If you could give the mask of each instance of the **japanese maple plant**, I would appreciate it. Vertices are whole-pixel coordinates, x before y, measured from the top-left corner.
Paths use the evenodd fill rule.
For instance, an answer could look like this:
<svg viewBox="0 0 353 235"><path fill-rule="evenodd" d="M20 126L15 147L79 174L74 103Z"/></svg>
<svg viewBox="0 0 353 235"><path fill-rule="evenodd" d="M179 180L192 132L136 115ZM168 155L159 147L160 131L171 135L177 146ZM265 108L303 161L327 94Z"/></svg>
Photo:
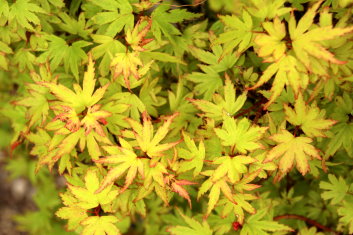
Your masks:
<svg viewBox="0 0 353 235"><path fill-rule="evenodd" d="M39 181L35 202L38 210L16 217L20 229L36 234L81 234L86 235L149 234L203 235L214 234L346 234L353 233L353 31L353 0L217 0L201 1L117 0L0 0L0 81L11 93L2 95L2 112L12 123L13 137L9 147L11 156L8 169L17 171L16 162L35 165L30 172L35 171ZM59 176L65 177L65 188L55 187L54 179Z"/></svg>

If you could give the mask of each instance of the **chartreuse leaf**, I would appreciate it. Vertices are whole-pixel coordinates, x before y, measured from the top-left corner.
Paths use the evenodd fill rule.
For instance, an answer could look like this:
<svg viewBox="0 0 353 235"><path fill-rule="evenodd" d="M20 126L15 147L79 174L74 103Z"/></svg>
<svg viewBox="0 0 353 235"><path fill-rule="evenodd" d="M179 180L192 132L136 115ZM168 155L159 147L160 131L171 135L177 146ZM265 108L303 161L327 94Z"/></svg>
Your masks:
<svg viewBox="0 0 353 235"><path fill-rule="evenodd" d="M196 220L185 215L179 210L178 211L179 213L182 217L188 226L174 226L170 227L167 229L170 234L177 235L193 234L196 235L212 235L213 233L211 229L206 220L203 220L202 224L201 224Z"/></svg>
<svg viewBox="0 0 353 235"><path fill-rule="evenodd" d="M99 25L103 26L101 30L103 34L111 37L115 37L117 33L121 32L124 28L126 30L128 29L132 29L134 24L134 20L133 9L129 1L127 0L117 0L119 1L111 0L92 0L91 2L97 6L103 9L105 11L101 11L94 15L93 20Z"/></svg>
<svg viewBox="0 0 353 235"><path fill-rule="evenodd" d="M244 211L246 211L251 214L254 214L256 211L254 207L247 201L249 201L257 199L257 197L251 194L242 193L238 193L233 195L234 199L233 197L234 202L232 202L225 198L226 199L221 199L219 202L219 206L223 207L222 209L221 216L224 217L228 216L233 213L238 216L237 217L239 223L242 224L244 223L245 214Z"/></svg>
<svg viewBox="0 0 353 235"><path fill-rule="evenodd" d="M94 59L97 59L102 58L99 65L99 70L101 75L104 76L108 74L109 72L110 64L112 59L117 53L121 53L125 51L125 46L118 40L116 40L112 37L104 35L91 35L92 38L95 43L100 44L91 49L91 51Z"/></svg>
<svg viewBox="0 0 353 235"><path fill-rule="evenodd" d="M29 0L19 0L15 2L10 6L10 10L8 16L9 23L13 25L14 21L21 26L32 31L34 30L31 24L29 23L33 23L35 25L40 25L40 20L37 15L36 13L46 13L45 10L40 7L36 4L32 3L31 4Z"/></svg>
<svg viewBox="0 0 353 235"><path fill-rule="evenodd" d="M222 141L222 146L230 146L237 150L240 153L245 153L248 151L252 151L258 148L260 148L263 146L257 141L260 140L267 128L265 127L251 126L250 121L246 118L244 118L239 121L235 120L235 119L225 115L222 128L214 128L216 134Z"/></svg>
<svg viewBox="0 0 353 235"><path fill-rule="evenodd" d="M172 121L178 114L178 112L168 117L161 127L160 126L154 135L154 128L150 118L146 112L142 113L143 119L143 125L136 121L132 119L128 118L126 119L129 124L133 130L133 133L138 144L142 151L147 154L150 158L154 158L151 164L153 165L159 158L163 156L163 152L177 145L181 141L171 142L172 143L158 144L167 136L169 129L170 124L171 125Z"/></svg>
<svg viewBox="0 0 353 235"><path fill-rule="evenodd" d="M284 108L285 112L287 121L296 126L300 126L303 131L307 136L312 137L325 137L323 131L328 129L337 122L333 120L324 119L325 111L318 108L316 104L312 104L311 106L305 104L302 94L300 94L297 99L293 109L288 106L285 103Z"/></svg>
<svg viewBox="0 0 353 235"><path fill-rule="evenodd" d="M242 94L236 98L236 92L233 84L230 80L228 76L226 76L225 84L224 89L223 96L217 93L213 94L213 103L207 100L189 99L197 108L204 112L206 117L212 118L216 120L221 120L225 112L230 116L235 115L242 107L246 101L247 93L246 91Z"/></svg>
<svg viewBox="0 0 353 235"><path fill-rule="evenodd" d="M353 233L353 201L351 196L349 199L350 200L343 201L342 205L339 209L338 207L338 214L341 216L340 221L348 226L348 230L350 234Z"/></svg>
<svg viewBox="0 0 353 235"><path fill-rule="evenodd" d="M271 136L271 139L275 141L279 144L273 148L269 151L266 158L264 162L268 162L281 157L281 159L279 162L279 168L281 172L286 173L290 171L295 161L298 170L304 175L310 170L308 162L309 157L315 158L321 160L319 152L312 144L311 146L312 139L305 137L296 137L286 130L283 130L282 133Z"/></svg>
<svg viewBox="0 0 353 235"><path fill-rule="evenodd" d="M186 20L192 19L201 16L201 14L197 14L185 11L187 9L174 9L169 11L170 7L168 4L159 4L157 8L151 13L152 23L151 30L153 34L158 41L162 41L162 34L167 37L170 41L174 42L173 36L177 35L181 35L181 32L172 24L176 23L180 23Z"/></svg>
<svg viewBox="0 0 353 235"><path fill-rule="evenodd" d="M198 195L197 198L198 199L204 194L208 191L210 191L209 195L209 200L207 210L205 216L206 217L208 217L218 202L221 195L220 193L222 190L222 192L227 199L233 203L237 203L234 200L231 188L229 186L223 177L222 179L221 179L215 182L210 178L206 180L205 180L199 189ZM210 175L213 173L209 171L205 173Z"/></svg>
<svg viewBox="0 0 353 235"><path fill-rule="evenodd" d="M210 100L215 91L222 86L222 81L221 77L217 71L213 68L210 66L203 65L199 65L200 69L204 72L203 73L199 72L192 72L191 74L187 75L187 79L197 84L194 88L194 89L197 95L203 95L203 99L208 100Z"/></svg>
<svg viewBox="0 0 353 235"><path fill-rule="evenodd" d="M74 87L76 92L74 92L63 85L49 82L43 82L39 84L41 84L49 89L56 97L66 105L74 108L76 112L80 112L87 108L92 106L101 100L109 84L97 89L94 93L94 91L96 80L94 77L95 76L94 69L94 63L90 57L88 66L84 76L82 89L77 83ZM98 108L91 108L96 110Z"/></svg>
<svg viewBox="0 0 353 235"><path fill-rule="evenodd" d="M67 229L70 230L74 230L81 224L79 223L88 217L87 212L87 210L78 206L72 205L73 206L64 207L60 208L56 213L56 217L57 216L63 219L67 219L68 220Z"/></svg>
<svg viewBox="0 0 353 235"><path fill-rule="evenodd" d="M337 64L342 64L346 63L335 58L333 54L320 44L321 41L327 40L334 39L343 35L349 33L353 32L353 27L341 28L332 28L332 26L321 27L317 27L310 29L313 24L316 12L323 0L321 0L311 7L304 15L296 25L295 17L292 13L288 23L288 27L292 45L294 51L298 60L299 60L311 71L311 61L313 57L318 59Z"/></svg>
<svg viewBox="0 0 353 235"><path fill-rule="evenodd" d="M70 45L63 39L54 35L50 35L46 38L50 41L49 42L48 50L41 54L38 59L40 62L44 62L48 59L50 59L50 64L52 71L56 70L59 65L63 62L66 73L70 70L75 77L78 82L79 78L79 67L83 61L87 60L87 56L85 51L82 48L89 46L92 43L82 40L74 42Z"/></svg>
<svg viewBox="0 0 353 235"><path fill-rule="evenodd" d="M256 234L263 235L270 234L267 232L286 231L292 231L294 230L287 226L271 220L263 220L267 213L267 209L263 209L261 210L260 210L255 214L247 218L240 232L241 235L251 235Z"/></svg>
<svg viewBox="0 0 353 235"><path fill-rule="evenodd" d="M246 9L250 12L248 13L252 14L255 17L262 19L273 19L273 18L281 16L291 11L293 9L289 7L284 7L286 0L251 0L250 2L252 3L250 7Z"/></svg>
<svg viewBox="0 0 353 235"><path fill-rule="evenodd" d="M85 226L83 230L82 231L82 235L119 235L121 234L119 230L116 226L115 224L116 222L117 224L118 220L115 216L92 216L87 218L80 223L84 226Z"/></svg>
<svg viewBox="0 0 353 235"><path fill-rule="evenodd" d="M244 9L241 18L234 15L230 16L220 16L220 20L222 21L226 28L226 32L222 33L219 37L214 43L220 43L224 44L224 50L221 58L223 58L225 54L231 53L234 48L238 47L237 52L239 54L243 52L251 46L252 39L253 35L252 31L253 27L253 23L252 18L249 13Z"/></svg>
<svg viewBox="0 0 353 235"><path fill-rule="evenodd" d="M271 58L271 61L276 61L280 59L285 53L287 49L285 42L283 39L286 35L286 31L285 24L280 19L276 17L273 22L264 22L262 25L268 34L261 34L257 35L254 41L259 47L257 51L258 56L265 58Z"/></svg>
<svg viewBox="0 0 353 235"><path fill-rule="evenodd" d="M0 68L5 69L3 70L8 70L8 59L6 58L6 54L8 54L13 53L12 49L6 44L4 42L0 41Z"/></svg>
<svg viewBox="0 0 353 235"><path fill-rule="evenodd" d="M302 70L301 65L292 55L288 54L283 56L277 61L276 61L266 68L262 75L254 86L248 89L251 90L257 88L261 86L268 81L275 75L270 92L271 94L269 101L265 104L264 108L267 109L276 99L282 92L286 84L290 85L294 89L295 94L299 94L300 90L306 87L308 83L309 78L307 74L299 72Z"/></svg>
<svg viewBox="0 0 353 235"><path fill-rule="evenodd" d="M257 160L251 157L238 155L233 157L227 156L217 158L217 159L212 163L221 165L217 167L213 174L211 178L214 182L222 178L226 175L227 175L231 183L235 183L235 182L240 180L241 174L247 172L247 169L246 164L249 164Z"/></svg>
<svg viewBox="0 0 353 235"><path fill-rule="evenodd" d="M329 173L328 178L330 182L321 181L320 184L320 188L324 190L325 190L321 195L323 199L327 200L332 199L331 202L332 204L336 204L341 202L345 197L347 194L349 188L345 180L341 177L338 178L334 175L330 174Z"/></svg>
<svg viewBox="0 0 353 235"><path fill-rule="evenodd" d="M181 158L185 159L185 161L181 162L178 172L184 172L189 170L194 169L193 174L194 178L195 177L201 172L203 165L205 157L205 148L204 143L202 140L199 142L199 146L197 147L194 141L184 132L183 133L183 139L185 143L188 150L184 148L178 148L178 156Z"/></svg>
<svg viewBox="0 0 353 235"><path fill-rule="evenodd" d="M121 189L121 193L124 192L133 181L137 174L137 171L143 178L144 174L144 165L142 159L138 158L134 151L133 151L132 147L128 142L121 138L119 138L119 142L122 147L119 147L120 153L110 156L96 160L95 161L96 163L111 164L119 164L119 165L110 169L106 176L102 182L100 187L95 191L98 193L105 189L105 188L113 183L118 178L127 171L124 187Z"/></svg>
<svg viewBox="0 0 353 235"><path fill-rule="evenodd" d="M95 193L99 188L99 179L96 171L92 170L88 170L85 176L85 187L81 187L68 184L68 187L72 194L78 199L78 203L76 205L82 208L87 209L95 208L99 205L103 206L108 205L115 199L118 193L118 190L116 190L112 183L106 186L104 190L100 190L100 193Z"/></svg>

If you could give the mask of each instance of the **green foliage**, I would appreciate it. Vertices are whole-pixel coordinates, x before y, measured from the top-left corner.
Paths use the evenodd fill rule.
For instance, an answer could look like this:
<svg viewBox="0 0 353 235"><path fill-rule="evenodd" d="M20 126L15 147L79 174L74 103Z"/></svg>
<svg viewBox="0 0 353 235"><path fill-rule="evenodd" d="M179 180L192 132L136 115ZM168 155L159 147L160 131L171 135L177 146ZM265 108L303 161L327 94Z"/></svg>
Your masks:
<svg viewBox="0 0 353 235"><path fill-rule="evenodd" d="M143 234L291 234L353 233L353 176L352 172L353 142L353 46L352 1L334 0L256 0L188 1L194 6L180 5L171 1L99 0L65 1L60 0L0 0L0 40L1 136L8 136L11 128L14 136L0 147L9 145L10 153L16 157L9 161L7 167L13 177L27 176L38 189L33 199L39 210L15 217L20 228L32 234L123 234L129 232ZM52 179L57 173L66 179L66 186L58 191ZM27 161L30 154L36 161Z"/></svg>

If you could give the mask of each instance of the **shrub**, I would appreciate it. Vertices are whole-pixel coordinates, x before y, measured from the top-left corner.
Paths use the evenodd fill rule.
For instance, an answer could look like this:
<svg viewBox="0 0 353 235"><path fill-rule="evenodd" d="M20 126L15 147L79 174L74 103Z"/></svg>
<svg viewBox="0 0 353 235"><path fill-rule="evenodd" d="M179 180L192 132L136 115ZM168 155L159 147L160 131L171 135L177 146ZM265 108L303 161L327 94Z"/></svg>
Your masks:
<svg viewBox="0 0 353 235"><path fill-rule="evenodd" d="M38 187L35 199L38 211L16 217L21 228L33 234L66 234L57 218L65 222L67 231L84 234L118 234L122 233L157 234L283 234L296 232L300 234L353 233L353 193L352 189L353 125L352 77L353 71L352 10L353 2L349 0L274 0L217 0L176 3L154 0L16 0L0 0L0 72L1 86L12 93L3 93L3 114L11 120L13 136L9 149L14 157L6 167L17 175L32 175L32 181ZM53 180L56 174L64 176L67 183L63 190L57 189ZM33 155L35 160L29 160L27 155ZM37 174L37 182L32 174L34 170ZM2 132L8 135L6 125Z"/></svg>

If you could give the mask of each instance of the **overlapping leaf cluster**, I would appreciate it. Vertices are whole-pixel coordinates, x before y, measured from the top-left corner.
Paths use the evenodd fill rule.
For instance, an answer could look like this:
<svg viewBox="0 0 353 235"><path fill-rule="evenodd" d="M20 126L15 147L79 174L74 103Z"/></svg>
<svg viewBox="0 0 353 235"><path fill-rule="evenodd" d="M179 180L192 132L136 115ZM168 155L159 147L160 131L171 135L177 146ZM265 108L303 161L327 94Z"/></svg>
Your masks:
<svg viewBox="0 0 353 235"><path fill-rule="evenodd" d="M58 172L67 181L65 191L61 193L62 205L56 212L56 216L67 221L66 230L83 234L120 234L135 228L137 232L148 234L267 234L271 232L288 233L296 230L300 234L317 231L311 225L330 232L353 233L352 197L351 186L353 182L352 168L353 146L352 102L353 48L352 4L347 1L245 0L210 2L191 1L200 8L219 13L216 18L196 12L198 8L175 5L168 1L148 0L87 0L67 2L60 0L20 0L16 1L0 0L0 76L17 84L16 94L2 110L3 114L11 118L14 132L11 151L26 148L37 160L36 172L47 166L52 173ZM308 224L289 220L282 224L281 218L299 218ZM50 227L43 229L43 233L54 234Z"/></svg>

